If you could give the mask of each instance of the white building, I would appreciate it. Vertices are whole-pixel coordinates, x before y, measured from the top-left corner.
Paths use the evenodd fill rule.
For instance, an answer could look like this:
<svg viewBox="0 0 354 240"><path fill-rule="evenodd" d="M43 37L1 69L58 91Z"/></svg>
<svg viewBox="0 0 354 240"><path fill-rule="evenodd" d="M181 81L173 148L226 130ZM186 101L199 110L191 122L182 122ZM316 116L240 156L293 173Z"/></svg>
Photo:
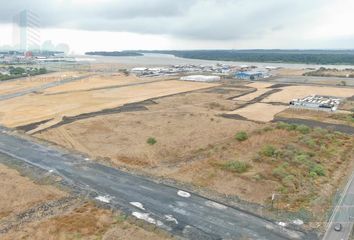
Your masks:
<svg viewBox="0 0 354 240"><path fill-rule="evenodd" d="M181 77L180 80L188 81L205 82L212 82L219 81L221 80L220 76L213 76L197 75L191 75L189 76Z"/></svg>

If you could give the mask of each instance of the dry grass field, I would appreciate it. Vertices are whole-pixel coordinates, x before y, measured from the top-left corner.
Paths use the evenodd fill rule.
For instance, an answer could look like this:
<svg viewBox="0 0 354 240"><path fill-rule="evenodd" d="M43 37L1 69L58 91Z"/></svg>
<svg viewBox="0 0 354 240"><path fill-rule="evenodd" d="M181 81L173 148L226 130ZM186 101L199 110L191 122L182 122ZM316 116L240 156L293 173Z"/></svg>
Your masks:
<svg viewBox="0 0 354 240"><path fill-rule="evenodd" d="M256 103L248 106L244 108L238 109L234 111L229 112L228 114L237 114L250 120L264 122L269 122L273 120L275 115L283 111L288 108L288 106L280 105L274 105L263 103Z"/></svg>
<svg viewBox="0 0 354 240"><path fill-rule="evenodd" d="M277 199L277 207L291 211L307 209L320 213L326 208L319 209L315 206L324 206L347 174L352 168L354 137L319 129L310 129L305 126L269 123L276 116L294 117L294 113L287 109L288 102L295 98L301 98L312 94L350 97L354 95L353 88L309 86L275 86L271 83L263 82L245 83L224 80L220 83L201 83L149 78L140 79L135 77L116 74L111 76L98 75L88 79L48 89L42 92L4 101L0 106L0 123L10 127L16 127L34 124L35 128L26 132L38 138L87 154L91 158L114 166L152 176L166 178L194 187L260 204L268 204L273 193L284 197ZM66 233L67 229L48 228L55 220L46 221L30 226L48 237L52 231ZM334 119L322 113L317 115L317 120L338 123L344 119ZM103 237L102 233L109 230L102 221L103 230L92 230L92 234ZM126 111L115 111L111 110L129 104L131 108ZM314 113L303 113L303 118L313 119ZM90 207L85 207L83 212L100 211ZM108 216L107 212L99 212L98 215ZM122 236L131 234L129 228ZM83 230L79 235L86 236ZM95 219L91 222L101 222Z"/></svg>
<svg viewBox="0 0 354 240"><path fill-rule="evenodd" d="M171 238L164 233L151 229L147 226L143 228L139 227L118 212L101 209L93 204L74 198L67 202L64 200L70 198L70 194L51 186L42 184L35 183L30 179L21 175L18 171L11 169L4 165L0 164L0 239L9 240L19 239L28 240L67 240L86 239L90 240L101 239L109 240L124 239L138 240L143 239L153 239L162 240Z"/></svg>
<svg viewBox="0 0 354 240"><path fill-rule="evenodd" d="M48 83L62 80L66 78L72 77L76 77L80 76L80 73L76 72L55 72L57 73L52 73L48 74L35 76L31 77L22 78L17 80L4 81L0 82L0 95L7 94L9 94L22 91L30 88L39 86Z"/></svg>
<svg viewBox="0 0 354 240"><path fill-rule="evenodd" d="M49 186L41 185L37 185L27 178L20 175L17 171L0 164L0 186L1 184L0 193L0 220L3 218L10 216L8 215L18 214L25 210L29 208L47 201L55 200L66 196L66 193L60 191L53 187Z"/></svg>
<svg viewBox="0 0 354 240"><path fill-rule="evenodd" d="M85 113L100 111L106 109L115 108L123 105L143 101L152 98L161 97L174 94L216 86L215 84L174 81L163 81L145 84L112 88L108 88L91 91L87 91L71 92L59 94L32 94L17 98L7 100L2 102L0 106L0 124L10 127L15 127L41 121L53 119L53 124L57 123L65 116L76 116Z"/></svg>
<svg viewBox="0 0 354 240"><path fill-rule="evenodd" d="M116 213L112 213L111 211L97 208L96 206L90 203L86 203L75 208L68 212L46 219L29 223L16 230L12 230L2 236L1 239L6 240L20 239L25 240L75 240L79 239L86 240L94 240L98 239L107 240L131 240L150 239L163 240L172 239L172 238L163 233L156 231L149 231L135 225L127 221L125 217Z"/></svg>
<svg viewBox="0 0 354 240"><path fill-rule="evenodd" d="M341 97L346 98L350 97L354 95L354 89L352 88L327 87L317 86L287 86L289 87L285 87L279 88L283 90L268 97L263 100L263 102L272 102L289 103L292 99L297 98L303 98L307 96L314 95L323 95Z"/></svg>

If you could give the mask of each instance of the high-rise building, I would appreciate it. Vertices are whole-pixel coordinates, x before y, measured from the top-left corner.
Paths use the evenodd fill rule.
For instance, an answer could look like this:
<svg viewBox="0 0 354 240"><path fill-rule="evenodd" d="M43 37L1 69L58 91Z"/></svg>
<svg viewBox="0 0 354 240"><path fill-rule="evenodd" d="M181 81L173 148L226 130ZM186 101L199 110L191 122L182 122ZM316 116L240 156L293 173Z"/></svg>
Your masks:
<svg viewBox="0 0 354 240"><path fill-rule="evenodd" d="M40 50L40 24L39 17L33 12L28 10L24 10L14 16L13 21L13 45L19 50L23 51L36 50Z"/></svg>

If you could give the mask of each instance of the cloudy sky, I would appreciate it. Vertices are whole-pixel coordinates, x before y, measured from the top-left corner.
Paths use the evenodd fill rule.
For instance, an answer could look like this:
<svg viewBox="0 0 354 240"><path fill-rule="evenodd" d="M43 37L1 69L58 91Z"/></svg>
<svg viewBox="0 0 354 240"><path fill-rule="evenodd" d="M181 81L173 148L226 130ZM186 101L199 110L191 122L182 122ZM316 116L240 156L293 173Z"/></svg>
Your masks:
<svg viewBox="0 0 354 240"><path fill-rule="evenodd" d="M240 49L263 48L285 48L289 49L298 48L304 49L311 48L354 48L354 0L348 0L128 0L10 0L0 0L0 45L12 44L12 20L14 15L23 9L30 9L40 17L42 26L41 35L42 41L51 40L56 44L64 42L70 45L71 49L77 53L93 50L155 49Z"/></svg>

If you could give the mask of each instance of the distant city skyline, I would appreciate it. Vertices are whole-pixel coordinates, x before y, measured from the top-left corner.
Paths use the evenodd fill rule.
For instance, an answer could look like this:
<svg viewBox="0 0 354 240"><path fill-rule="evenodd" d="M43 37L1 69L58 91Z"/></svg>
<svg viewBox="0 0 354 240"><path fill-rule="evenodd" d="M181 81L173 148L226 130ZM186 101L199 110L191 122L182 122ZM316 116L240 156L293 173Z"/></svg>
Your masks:
<svg viewBox="0 0 354 240"><path fill-rule="evenodd" d="M23 51L36 50L40 49L41 42L40 31L40 20L38 16L33 12L29 10L23 10L15 15L13 18L13 44L12 44L14 48Z"/></svg>
<svg viewBox="0 0 354 240"><path fill-rule="evenodd" d="M32 9L41 19L41 45L48 40L55 46L63 42L68 44L73 51L77 53L99 50L106 51L136 49L177 49L252 49L257 48L270 49L354 49L354 29L351 25L354 21L354 1L350 0L251 0L182 0L178 1L166 0L150 0L147 5L144 0L130 0L129 2L120 0L80 0L66 1L54 0L50 1L40 0L23 1L14 0L3 5L0 11L0 46L7 45L12 45L12 16L23 9Z"/></svg>

